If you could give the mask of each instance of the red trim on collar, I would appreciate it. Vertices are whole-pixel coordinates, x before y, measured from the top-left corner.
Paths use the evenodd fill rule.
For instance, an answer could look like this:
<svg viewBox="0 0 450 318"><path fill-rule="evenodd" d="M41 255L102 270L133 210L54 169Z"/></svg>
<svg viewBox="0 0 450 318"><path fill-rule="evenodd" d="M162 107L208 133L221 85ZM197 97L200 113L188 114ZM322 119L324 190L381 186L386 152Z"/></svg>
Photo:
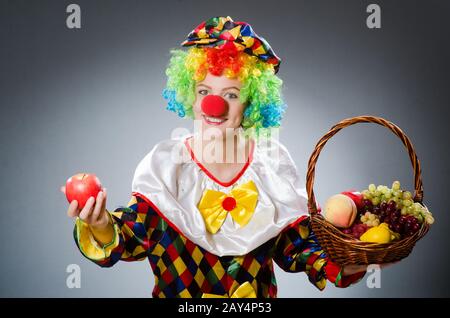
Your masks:
<svg viewBox="0 0 450 318"><path fill-rule="evenodd" d="M180 230L163 214L153 202L144 195L138 192L132 192L132 195L138 197L139 197L145 201L151 207L152 207L159 216L160 217L174 230L184 237L185 239L189 240L184 233Z"/></svg>
<svg viewBox="0 0 450 318"><path fill-rule="evenodd" d="M198 161L194 154L193 150L190 146L188 140L192 138L192 135L184 140L184 143L189 152L192 159L207 176L215 182L220 185L224 187L228 187L236 183L245 172L251 163L253 159L253 154L255 146L253 140L250 140L250 152L247 160L244 166L238 174L231 180L227 182L223 182L219 180Z"/></svg>

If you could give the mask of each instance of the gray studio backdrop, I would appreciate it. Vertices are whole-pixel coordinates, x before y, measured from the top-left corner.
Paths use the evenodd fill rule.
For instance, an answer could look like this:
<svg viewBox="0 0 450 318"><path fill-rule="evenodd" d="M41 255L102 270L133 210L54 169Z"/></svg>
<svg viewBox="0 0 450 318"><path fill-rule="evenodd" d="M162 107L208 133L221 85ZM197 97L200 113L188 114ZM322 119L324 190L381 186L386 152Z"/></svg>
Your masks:
<svg viewBox="0 0 450 318"><path fill-rule="evenodd" d="M449 296L449 146L449 50L448 1L222 1L10 1L0 0L0 97L1 115L0 172L0 225L0 297L150 297L154 278L147 262L121 263L109 269L103 269L83 258L76 248L72 237L73 221L66 216L67 203L59 188L69 176L80 171L95 172L109 191L108 209L126 204L130 196L132 177L137 164L156 142L168 138L175 127L190 127L191 123L167 111L161 93L165 85L165 70L171 48L175 48L198 23L212 16L227 15L252 24L257 33L264 36L283 60L279 75L284 81L284 97L289 106L281 133L281 140L289 149L303 176L306 172L307 161L316 142L333 124L346 117L367 114L382 116L398 124L412 140L422 164L425 202L436 217L436 223L426 237L418 243L410 257L382 272L381 288L368 288L365 281L347 289L339 289L329 285L322 293L311 285L303 273L287 274L276 268L280 297L400 297ZM315 188L319 201L323 202L330 195L351 188L362 189L372 182L389 185L397 178L407 188L412 188L412 169L407 155L400 141L385 128L364 124L345 129L328 143L318 162ZM381 29L368 29L366 25L366 6L373 2L381 6ZM65 9L72 2L81 6L81 29L67 29ZM66 285L66 267L75 263L81 267L81 288L70 289Z"/></svg>

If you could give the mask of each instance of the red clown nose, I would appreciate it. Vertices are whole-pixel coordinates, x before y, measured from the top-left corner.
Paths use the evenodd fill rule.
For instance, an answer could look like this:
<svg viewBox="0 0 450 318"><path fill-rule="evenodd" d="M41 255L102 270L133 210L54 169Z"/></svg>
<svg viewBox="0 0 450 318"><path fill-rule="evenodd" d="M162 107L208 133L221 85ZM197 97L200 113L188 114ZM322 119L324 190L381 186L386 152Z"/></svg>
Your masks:
<svg viewBox="0 0 450 318"><path fill-rule="evenodd" d="M228 110L228 105L226 101L221 96L215 95L208 95L202 99L201 108L204 113L208 116L217 117L219 117L225 114Z"/></svg>

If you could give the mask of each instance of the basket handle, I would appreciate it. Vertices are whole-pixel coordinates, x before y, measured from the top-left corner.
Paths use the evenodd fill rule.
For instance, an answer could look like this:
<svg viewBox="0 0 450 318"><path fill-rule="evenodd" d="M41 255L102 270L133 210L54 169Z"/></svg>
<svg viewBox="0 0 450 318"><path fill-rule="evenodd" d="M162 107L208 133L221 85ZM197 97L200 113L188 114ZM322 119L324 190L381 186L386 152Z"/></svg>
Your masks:
<svg viewBox="0 0 450 318"><path fill-rule="evenodd" d="M414 202L422 202L423 198L423 189L421 177L421 167L413 146L410 140L399 127L391 122L379 117L371 116L359 116L342 120L331 128L317 143L314 150L309 159L306 180L306 188L308 196L308 207L310 214L314 214L318 213L313 188L315 176L315 167L320 153L328 140L343 128L359 123L375 123L390 129L393 133L399 137L407 149L414 171L414 183L415 187L414 198Z"/></svg>

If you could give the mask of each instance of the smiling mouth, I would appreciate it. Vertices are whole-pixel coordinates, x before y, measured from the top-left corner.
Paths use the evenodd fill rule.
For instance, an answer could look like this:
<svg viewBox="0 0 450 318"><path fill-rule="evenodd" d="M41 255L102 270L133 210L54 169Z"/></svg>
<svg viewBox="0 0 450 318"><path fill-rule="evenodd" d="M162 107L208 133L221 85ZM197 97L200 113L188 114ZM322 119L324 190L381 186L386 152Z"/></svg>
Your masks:
<svg viewBox="0 0 450 318"><path fill-rule="evenodd" d="M219 125L223 123L228 119L224 118L220 118L214 117L203 115L203 118L206 123L210 125Z"/></svg>

